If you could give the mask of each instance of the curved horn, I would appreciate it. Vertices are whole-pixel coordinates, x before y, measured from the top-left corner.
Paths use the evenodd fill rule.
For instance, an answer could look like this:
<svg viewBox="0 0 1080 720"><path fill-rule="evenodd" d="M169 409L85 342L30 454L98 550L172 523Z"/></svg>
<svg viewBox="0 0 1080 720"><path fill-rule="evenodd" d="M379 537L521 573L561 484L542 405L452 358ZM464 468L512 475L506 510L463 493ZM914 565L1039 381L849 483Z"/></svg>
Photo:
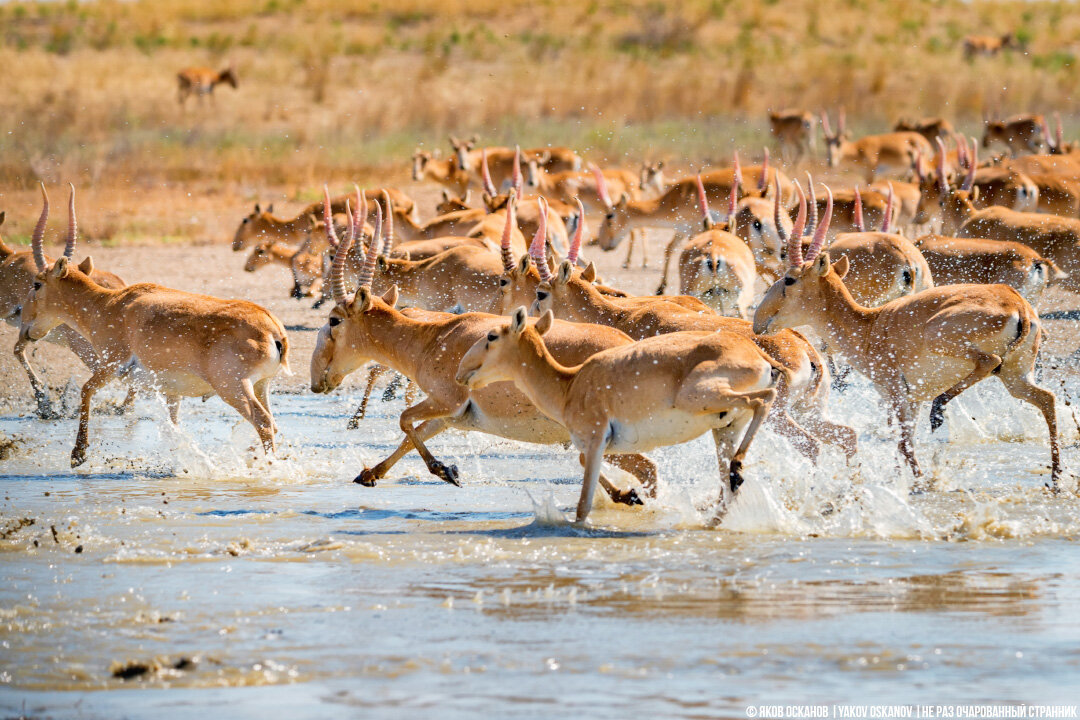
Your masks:
<svg viewBox="0 0 1080 720"><path fill-rule="evenodd" d="M481 165L482 177L482 185L484 192L493 198L497 195L497 191L492 181L489 166L487 159L487 152L486 147L481 150L482 161Z"/></svg>
<svg viewBox="0 0 1080 720"><path fill-rule="evenodd" d="M826 210L809 246L806 255L806 261L811 262L815 260L820 253L823 247L831 220L833 205L833 198L831 190L826 184L825 187L827 194Z"/></svg>
<svg viewBox="0 0 1080 720"><path fill-rule="evenodd" d="M394 231L393 208L392 202L387 191L384 189L382 193L383 203L386 208L386 215L382 251L383 254L389 256L393 248L394 240Z"/></svg>
<svg viewBox="0 0 1080 720"><path fill-rule="evenodd" d="M977 164L977 146L973 141L970 151L969 166L962 185L961 185L960 189L966 191L971 191L973 187Z"/></svg>
<svg viewBox="0 0 1080 720"><path fill-rule="evenodd" d="M741 187L743 180L739 155L737 150L734 151L733 164L733 183Z"/></svg>
<svg viewBox="0 0 1080 720"><path fill-rule="evenodd" d="M516 224L515 212L516 206L516 191L511 189L508 200L506 210L506 220L502 236L501 247L501 256L503 263L504 271L509 272L515 268L515 264L511 246L512 232Z"/></svg>
<svg viewBox="0 0 1080 720"><path fill-rule="evenodd" d="M957 147L957 163L960 167L967 168L970 161L967 152L967 142L965 137L959 133L954 133L954 137Z"/></svg>
<svg viewBox="0 0 1080 720"><path fill-rule="evenodd" d="M890 232L890 228L893 214L894 194L894 189L892 183L888 182L888 189L889 187L887 198L884 217L882 223L881 232Z"/></svg>
<svg viewBox="0 0 1080 720"><path fill-rule="evenodd" d="M774 211L774 222L779 237L782 243L786 243L789 239L782 223L780 189L778 179L775 179Z"/></svg>
<svg viewBox="0 0 1080 720"><path fill-rule="evenodd" d="M758 185L758 190L763 196L768 188L768 181L770 153L767 147L764 150L764 156L761 168L761 176Z"/></svg>
<svg viewBox="0 0 1080 720"><path fill-rule="evenodd" d="M47 265L43 249L43 238L49 211L49 202L47 193L43 181L40 185L42 197L43 205L40 217L33 231L32 242L33 255L38 272L42 272L47 269Z"/></svg>
<svg viewBox="0 0 1080 720"><path fill-rule="evenodd" d="M523 184L521 169L521 153L520 146L515 145L515 152L512 176L512 186L520 195L522 192Z"/></svg>
<svg viewBox="0 0 1080 720"><path fill-rule="evenodd" d="M378 201L374 201L375 211L375 217L374 230L372 236L372 240L368 246L366 257L358 278L358 287L365 287L370 289L374 274L375 267L379 252L379 238L382 230L383 220L383 213L382 208Z"/></svg>
<svg viewBox="0 0 1080 720"><path fill-rule="evenodd" d="M1053 142L1049 125L1044 116L1040 123L1040 130L1044 136L1044 140L1051 155L1055 149L1055 146Z"/></svg>
<svg viewBox="0 0 1080 720"><path fill-rule="evenodd" d="M602 171L597 165L593 164L591 168L596 182L597 192L602 204L605 206L605 210L609 210L613 206L606 181Z"/></svg>
<svg viewBox="0 0 1080 720"><path fill-rule="evenodd" d="M797 180L793 182L799 201L798 214L791 235L788 240L788 257L790 265L796 268L801 267L803 263L802 242L802 234L805 226L807 206L806 197Z"/></svg>
<svg viewBox="0 0 1080 720"><path fill-rule="evenodd" d="M696 174L696 183L699 208L703 216L705 227L708 228L712 225L710 212L708 204L707 197L700 173Z"/></svg>
<svg viewBox="0 0 1080 720"><path fill-rule="evenodd" d="M854 221L857 231L861 232L865 232L865 226L861 193L857 185L855 189L854 212Z"/></svg>
<svg viewBox="0 0 1080 720"><path fill-rule="evenodd" d="M542 282L548 282L552 277L546 261L546 232L547 204L544 196L539 196L538 201L540 208L538 227L529 249L529 254L536 265Z"/></svg>
<svg viewBox="0 0 1080 720"><path fill-rule="evenodd" d="M69 213L68 232L65 245L64 256L71 260L75 249L77 233L77 224L75 210L75 189L73 184L69 183L70 192L68 209Z"/></svg>
<svg viewBox="0 0 1080 720"><path fill-rule="evenodd" d="M337 304L343 304L347 302L344 280L344 268L347 256L354 240L354 226L352 220L351 206L350 201L346 199L346 210L348 218L346 235L343 242L338 242L331 270L331 288L333 298ZM328 225L332 224L332 219Z"/></svg>
<svg viewBox="0 0 1080 720"><path fill-rule="evenodd" d="M827 111L822 111L821 116L821 121L823 132L827 139L833 137L828 116Z"/></svg>
<svg viewBox="0 0 1080 720"><path fill-rule="evenodd" d="M948 190L949 186L949 180L946 174L945 165L945 146L940 137L934 138L938 148L938 152L935 161L938 183L943 191Z"/></svg>
<svg viewBox="0 0 1080 720"><path fill-rule="evenodd" d="M579 213L578 216L578 221L574 236L572 239L567 258L570 262L572 266L576 265L584 236L586 220L583 206L579 198L575 198Z"/></svg>
<svg viewBox="0 0 1080 720"><path fill-rule="evenodd" d="M333 221L331 200L327 185L324 184L324 200L323 219L328 243L334 248L340 247L340 242L337 236Z"/></svg>
<svg viewBox="0 0 1080 720"><path fill-rule="evenodd" d="M808 224L803 234L810 235L814 232L818 225L818 212L816 202L816 193L811 175L808 170L807 174L809 198L808 206L809 216Z"/></svg>

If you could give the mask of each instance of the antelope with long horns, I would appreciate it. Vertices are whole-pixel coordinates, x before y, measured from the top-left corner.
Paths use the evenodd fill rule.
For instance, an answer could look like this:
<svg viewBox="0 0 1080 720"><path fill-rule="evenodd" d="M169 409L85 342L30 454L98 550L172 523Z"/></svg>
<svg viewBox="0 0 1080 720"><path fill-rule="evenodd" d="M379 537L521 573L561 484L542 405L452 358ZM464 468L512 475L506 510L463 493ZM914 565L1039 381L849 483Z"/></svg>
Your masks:
<svg viewBox="0 0 1080 720"><path fill-rule="evenodd" d="M288 373L288 338L282 323L262 307L242 300L226 300L174 290L150 283L140 283L117 289L106 288L93 281L93 261L88 257L78 267L65 256L48 265L42 249L40 233L35 234L34 255L37 272L21 313L20 341L37 341L62 324L76 329L92 346L99 362L81 391L79 428L71 458L73 468L87 461L90 408L94 393L114 377L125 376L137 384L145 384L164 393L172 421L177 422L180 397L218 395L254 426L265 451L273 454L275 426L269 406L269 383L280 369Z"/></svg>
<svg viewBox="0 0 1080 720"><path fill-rule="evenodd" d="M424 443L446 429L470 430L520 441L544 444L567 443L570 438L563 427L544 416L510 383L495 384L471 393L449 376L469 348L502 322L502 318L473 312L459 315L415 310L397 311L398 293L393 286L381 297L372 293L368 283L361 284L353 298L346 294L343 273L345 263L338 263L332 277L335 305L319 334L311 363L311 385L313 392L326 393L338 387L347 375L371 360L394 369L416 381L427 397L401 414L399 424L406 437L393 454L372 468L364 468L355 481L371 487L410 449L416 448L433 474L452 484L458 484L458 468L436 460ZM552 334L552 349L563 362L578 364L596 352L632 342L623 334L610 328L558 323ZM611 458L613 463L638 477L647 496L655 492L656 466L641 455ZM602 477L601 481L615 502L641 504L635 490L621 491ZM374 268L376 254L369 245L365 266Z"/></svg>
<svg viewBox="0 0 1080 720"><path fill-rule="evenodd" d="M752 342L737 334L722 332L679 332L603 351L576 365L563 365L553 355L543 338L556 323L550 311L530 326L525 307L520 307L500 326L478 339L460 361L456 380L474 390L511 379L541 412L565 427L574 446L584 458L583 488L576 508L576 522L584 522L590 511L604 456L643 452L661 446L684 443L712 430L724 483L720 495L721 507L728 493L733 498L743 481L742 468L745 456L776 395L774 384L778 375L771 360Z"/></svg>
<svg viewBox="0 0 1080 720"><path fill-rule="evenodd" d="M899 449L920 485L924 476L915 455L914 432L920 404L932 399L931 428L936 430L943 421L946 404L966 389L992 375L999 377L1011 395L1038 408L1047 423L1050 439L1053 487L1057 489L1061 468L1053 394L1035 385L1031 379L1042 334L1036 312L1014 289L1003 285L957 285L935 288L897 299L877 308L865 308L853 300L843 281L849 263L843 258L831 263L822 235L813 239L804 256L800 239L793 236L788 255L790 264L785 276L770 287L754 315L754 332L768 333L791 327L810 326L843 354L852 366L871 380L882 397L888 401L900 428Z"/></svg>
<svg viewBox="0 0 1080 720"><path fill-rule="evenodd" d="M49 208L48 197L42 184L43 209L33 234L33 251L16 251L0 240L0 316L9 324L18 326L23 302L32 288L38 267L54 262L43 252L43 239ZM30 364L26 352L29 341L19 338L14 349L14 354L26 372L34 396L37 416L43 419L55 419L59 417L52 408L46 386ZM74 329L67 325L59 325L44 338L48 341L69 348L93 372L101 362L92 345ZM68 229L63 256L73 263L77 232L77 223L74 204L74 187L70 186ZM93 280L101 286L116 289L124 287L126 283L115 274L92 267L84 261L79 267L90 274ZM135 398L130 392L122 407L127 408ZM0 212L0 224L4 223L4 213Z"/></svg>

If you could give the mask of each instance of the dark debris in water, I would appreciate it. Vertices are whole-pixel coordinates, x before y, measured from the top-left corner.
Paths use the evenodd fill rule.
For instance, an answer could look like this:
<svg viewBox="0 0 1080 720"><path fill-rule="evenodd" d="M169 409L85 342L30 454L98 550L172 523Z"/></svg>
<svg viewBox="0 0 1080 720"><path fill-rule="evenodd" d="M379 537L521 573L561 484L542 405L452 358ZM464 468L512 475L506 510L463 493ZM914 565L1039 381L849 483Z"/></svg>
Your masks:
<svg viewBox="0 0 1080 720"><path fill-rule="evenodd" d="M193 670L200 663L200 658L196 656L191 657L183 656L175 659L165 657L148 660L131 660L124 662L114 662L110 668L111 677L123 680L146 679L172 672L181 672Z"/></svg>
<svg viewBox="0 0 1080 720"><path fill-rule="evenodd" d="M0 461L5 461L11 459L17 454L19 447L19 443L14 439L10 438L6 435L0 433Z"/></svg>
<svg viewBox="0 0 1080 720"><path fill-rule="evenodd" d="M36 521L32 518L25 517L12 520L7 526L0 530L0 540L7 540L25 527L33 526Z"/></svg>

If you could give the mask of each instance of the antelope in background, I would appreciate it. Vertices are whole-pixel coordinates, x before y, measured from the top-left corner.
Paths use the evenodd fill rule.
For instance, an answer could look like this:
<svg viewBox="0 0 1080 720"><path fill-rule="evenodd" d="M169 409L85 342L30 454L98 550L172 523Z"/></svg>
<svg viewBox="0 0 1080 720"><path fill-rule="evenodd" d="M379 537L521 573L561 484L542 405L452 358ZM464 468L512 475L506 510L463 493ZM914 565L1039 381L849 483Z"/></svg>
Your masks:
<svg viewBox="0 0 1080 720"><path fill-rule="evenodd" d="M41 184L43 208L32 237L33 251L15 251L0 239L0 315L9 325L20 326L23 303L33 287L38 267L54 262L43 251L44 232L49 211L48 195ZM59 325L43 339L69 349L93 372L100 364L100 360L91 344L70 325ZM56 419L60 416L52 409L46 386L30 364L26 352L29 341L20 337L14 348L14 354L26 372L36 402L36 415L42 419ZM77 222L74 203L74 186L71 190L68 207L68 227L63 256L73 263L77 234ZM78 267L101 286L116 289L124 287L126 283L113 273L94 268L84 260ZM129 408L134 399L134 394L130 391L121 408ZM5 213L0 212L0 226L4 223Z"/></svg>
<svg viewBox="0 0 1080 720"><path fill-rule="evenodd" d="M934 288L895 300L877 308L865 308L853 300L843 281L849 267L846 258L831 262L822 237L811 242L804 259L801 242L793 238L788 255L790 265L784 277L771 286L755 313L754 332L767 333L783 328L810 326L843 354L853 367L870 379L884 399L888 401L901 430L899 448L920 487L923 475L914 450L914 430L921 404L932 399L931 430L935 430L942 424L947 403L968 388L991 375L998 377L1011 395L1036 407L1045 418L1050 437L1052 485L1056 492L1062 469L1057 432L1054 395L1031 382L1041 337L1037 313L1014 289L1003 285L957 285Z"/></svg>
<svg viewBox="0 0 1080 720"><path fill-rule="evenodd" d="M1024 50L1022 44L1018 42L1012 33L1007 33L1001 36L969 35L964 38L962 43L964 59L971 61L977 56L994 57L1006 49Z"/></svg>
<svg viewBox="0 0 1080 720"><path fill-rule="evenodd" d="M213 104L213 89L220 84L228 84L235 89L238 87L236 74L233 66L229 67L219 72L206 67L192 67L181 70L177 75L178 83L178 103L184 108L187 99L191 94L195 95L199 103L202 103L204 96L208 96Z"/></svg>
<svg viewBox="0 0 1080 720"><path fill-rule="evenodd" d="M474 391L500 381L511 380L540 411L566 428L572 443L584 459L583 485L576 512L576 522L583 523L591 510L602 461L606 455L637 453L672 444L684 443L712 430L722 477L728 480L718 499L721 508L728 493L733 498L743 481L742 468L745 455L776 395L774 386L779 370L752 341L730 332L678 332L602 351L575 366L563 365L552 355L543 338L556 323L550 310L530 327L525 307L518 308L507 322L478 339L461 360L455 379ZM625 391L624 384L638 378L634 393Z"/></svg>
<svg viewBox="0 0 1080 720"><path fill-rule="evenodd" d="M769 111L768 115L771 133L777 143L783 162L790 164L798 164L805 157L816 151L816 136L815 127L818 120L812 113L795 109L787 109L776 112Z"/></svg>
<svg viewBox="0 0 1080 720"><path fill-rule="evenodd" d="M661 194L666 190L667 186L663 171L664 161L648 162L643 162L639 171L639 182L638 187L641 192L646 194L657 195Z"/></svg>
<svg viewBox="0 0 1080 720"><path fill-rule="evenodd" d="M1036 114L1014 116L1005 120L986 119L984 132L981 143L983 148L989 148L996 143L1005 146L1012 157L1028 154L1038 154L1046 144L1046 138L1042 132L1046 124L1044 116Z"/></svg>
<svg viewBox="0 0 1080 720"><path fill-rule="evenodd" d="M916 132L923 136L928 142L933 143L936 138L947 138L955 133L952 123L942 117L925 117L917 120L908 118L902 118L896 122L893 128L893 132Z"/></svg>
<svg viewBox="0 0 1080 720"><path fill-rule="evenodd" d="M180 397L218 395L254 426L265 451L273 455L275 426L269 406L269 383L280 369L288 373L288 337L280 321L260 306L241 300L225 300L171 289L151 283L140 283L113 290L99 285L92 280L93 264L89 256L78 268L64 256L48 266L37 236L33 251L38 272L21 312L20 341L37 341L62 324L73 327L92 344L99 361L81 392L79 428L71 455L72 468L83 464L87 458L89 420L92 397L99 388L120 375L164 393L172 422L177 423Z"/></svg>
<svg viewBox="0 0 1080 720"><path fill-rule="evenodd" d="M865 174L867 182L873 182L876 176L896 174L905 175L914 167L918 152L929 157L933 151L931 144L918 132L896 132L865 136L852 142L845 128L845 112L841 110L838 117L837 131L833 134L827 112L821 115L822 127L825 138L828 166L835 168L843 167L859 171Z"/></svg>
<svg viewBox="0 0 1080 720"><path fill-rule="evenodd" d="M463 196L467 192L471 176L469 170L461 170L455 157L442 159L435 154L417 148L412 157L412 177L414 182L434 181L459 196Z"/></svg>

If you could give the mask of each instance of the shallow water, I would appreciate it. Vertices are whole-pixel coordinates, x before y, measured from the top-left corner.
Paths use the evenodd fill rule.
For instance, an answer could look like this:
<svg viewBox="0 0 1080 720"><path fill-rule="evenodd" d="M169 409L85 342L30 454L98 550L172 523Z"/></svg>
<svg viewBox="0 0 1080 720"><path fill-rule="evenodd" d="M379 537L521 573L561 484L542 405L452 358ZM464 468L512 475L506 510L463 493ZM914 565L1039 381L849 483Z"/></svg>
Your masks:
<svg viewBox="0 0 1080 720"><path fill-rule="evenodd" d="M218 400L185 403L179 430L170 427L161 401L141 396L131 416L94 415L90 462L75 473L66 466L76 422L0 417L0 432L16 441L15 454L0 466L0 709L5 715L184 716L229 705L229 717L477 716L504 717L575 713L590 717L744 717L747 703L1076 701L1075 680L1080 670L1080 499L1046 492L1048 457L1042 420L987 382L948 411L949 442L928 435L925 418L918 451L936 479L935 491L911 496L873 391L859 383L833 402L833 415L860 430L860 464L850 467L831 449L814 468L768 431L751 451L743 491L715 530L706 511L718 484L712 447L705 439L654 454L662 470L660 497L644 509L599 502L585 529L566 522L581 485L574 453L453 432L429 443L438 458L459 465L464 488L450 487L430 475L412 453L373 489L349 482L361 467L388 454L401 437L395 420L403 402L373 403L374 416L354 432L343 429L359 395L354 390L329 396L279 395L274 400L283 448L272 464L250 450L255 434ZM1061 408L1066 464L1077 464L1076 425ZM980 417L985 437L967 414Z"/></svg>

